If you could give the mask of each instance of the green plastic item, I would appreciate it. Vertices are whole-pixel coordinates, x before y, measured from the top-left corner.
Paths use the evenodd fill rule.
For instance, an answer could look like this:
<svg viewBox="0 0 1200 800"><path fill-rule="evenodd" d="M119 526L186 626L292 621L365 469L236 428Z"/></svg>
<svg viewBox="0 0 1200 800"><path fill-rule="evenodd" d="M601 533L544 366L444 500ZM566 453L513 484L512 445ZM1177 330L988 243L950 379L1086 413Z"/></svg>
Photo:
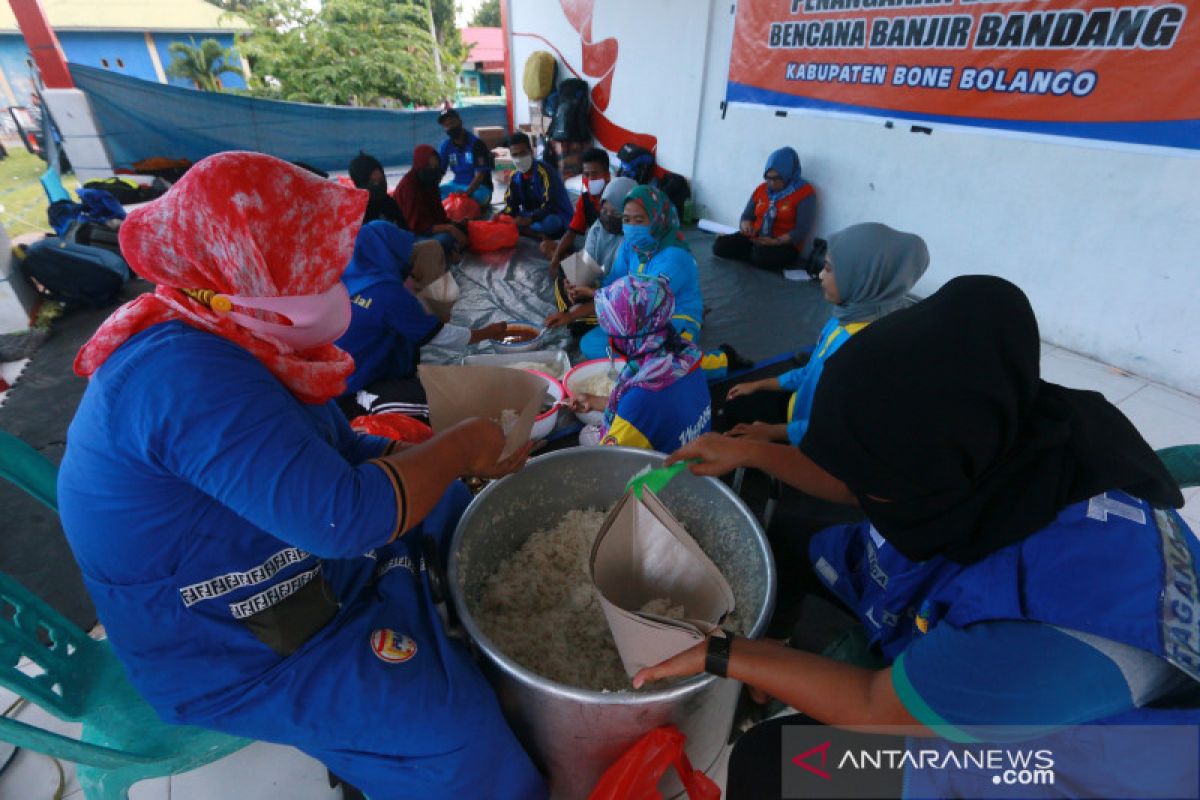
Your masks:
<svg viewBox="0 0 1200 800"><path fill-rule="evenodd" d="M660 493L672 479L692 464L700 463L700 459L691 459L678 462L668 467L662 467L640 473L632 477L626 486L626 492L633 492L636 497L641 498L643 488L648 488L656 494Z"/></svg>
<svg viewBox="0 0 1200 800"><path fill-rule="evenodd" d="M8 717L0 717L0 740L59 759L78 763L77 775L87 800L127 800L129 787L141 780L177 774L208 764L247 745L250 741L199 728L165 724L132 687L108 642L94 640L17 582L0 572L0 685L67 721L83 723L81 739L70 738ZM56 508L56 467L19 439L5 433L0 438L0 477L7 478L52 508ZM35 667L17 668L22 657L27 657Z"/></svg>
<svg viewBox="0 0 1200 800"><path fill-rule="evenodd" d="M694 199L688 198L684 203L683 219L681 220L681 224L686 226L694 224L697 220L697 207Z"/></svg>
<svg viewBox="0 0 1200 800"><path fill-rule="evenodd" d="M1157 454L1181 488L1200 486L1200 445L1195 444L1170 447L1158 450Z"/></svg>
<svg viewBox="0 0 1200 800"><path fill-rule="evenodd" d="M57 513L57 468L34 448L15 436L0 429L0 477L14 484Z"/></svg>

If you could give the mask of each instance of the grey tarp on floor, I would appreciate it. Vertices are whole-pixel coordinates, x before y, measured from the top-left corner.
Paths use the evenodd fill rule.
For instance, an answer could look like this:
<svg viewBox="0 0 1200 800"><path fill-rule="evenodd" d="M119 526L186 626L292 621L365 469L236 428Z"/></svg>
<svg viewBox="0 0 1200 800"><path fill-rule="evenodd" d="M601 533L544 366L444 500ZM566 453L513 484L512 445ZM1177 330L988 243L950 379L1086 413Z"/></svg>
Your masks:
<svg viewBox="0 0 1200 800"><path fill-rule="evenodd" d="M748 358L760 360L810 345L830 314L816 281L794 282L740 263L715 258L711 253L712 235L692 230L686 236L698 263L705 313L701 344L710 350L725 342L732 345ZM548 261L540 255L534 242L522 239L516 250L467 255L462 264L451 268L463 292L451 322L477 328L489 322L519 320L540 321L555 310L547 271ZM562 330L547 334L546 349L565 348L575 360L579 350ZM464 354L428 347L421 352L423 360L438 363L457 363ZM490 345L482 344L472 347L472 352L490 352Z"/></svg>
<svg viewBox="0 0 1200 800"><path fill-rule="evenodd" d="M816 283L786 281L780 276L711 257L711 235L693 231L687 237L699 265L706 310L702 343L707 349L728 342L752 359L762 359L809 345L830 314ZM56 323L53 337L34 357L0 411L0 427L32 444L56 463L61 461L68 426L87 383L74 375L71 366L76 352L111 310L75 312ZM96 618L56 516L5 483L0 486L0 511L4 519L0 543L0 569L26 584L81 626L88 627ZM501 320L541 320L554 309L546 259L539 255L535 244L524 239L514 251L468 255L463 264L452 268L463 292L452 322L474 326ZM426 347L422 358L435 363L457 363L463 354ZM564 347L578 355L565 330L547 335L546 347ZM138 281L125 290L128 298L147 287ZM487 352L488 346L476 346L474 352Z"/></svg>

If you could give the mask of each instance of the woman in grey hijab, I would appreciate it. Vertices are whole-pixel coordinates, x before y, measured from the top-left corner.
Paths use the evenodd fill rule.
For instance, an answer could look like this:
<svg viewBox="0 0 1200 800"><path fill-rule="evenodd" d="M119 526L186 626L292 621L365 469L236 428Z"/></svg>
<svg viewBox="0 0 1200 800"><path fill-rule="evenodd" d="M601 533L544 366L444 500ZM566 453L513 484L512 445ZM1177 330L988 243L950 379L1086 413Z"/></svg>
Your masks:
<svg viewBox="0 0 1200 800"><path fill-rule="evenodd" d="M626 196L638 185L632 178L620 177L611 181L603 190L600 214L588 230L582 251L579 256L599 267L600 271L592 281L598 286L599 279L610 271L623 239L622 230L622 211ZM572 335L581 335L597 324L593 304L590 298L578 303L571 297L571 285L561 270L555 280L555 298L559 312L550 315L544 323L550 328L571 325Z"/></svg>
<svg viewBox="0 0 1200 800"><path fill-rule="evenodd" d="M808 364L779 376L735 385L730 391L713 427L734 436L745 436L766 441L786 441L797 446L807 431L813 398L825 363L848 339L874 321L907 305L906 295L925 272L929 262L929 252L923 240L915 234L898 231L880 223L861 223L832 234L820 279L825 298L832 306L832 316L820 333Z"/></svg>

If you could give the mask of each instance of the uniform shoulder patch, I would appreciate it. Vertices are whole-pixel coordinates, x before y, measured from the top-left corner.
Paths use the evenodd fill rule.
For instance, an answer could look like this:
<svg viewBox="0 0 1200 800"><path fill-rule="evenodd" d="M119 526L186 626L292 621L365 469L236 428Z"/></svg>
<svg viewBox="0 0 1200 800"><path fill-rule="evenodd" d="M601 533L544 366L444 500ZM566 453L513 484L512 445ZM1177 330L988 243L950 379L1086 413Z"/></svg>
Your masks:
<svg viewBox="0 0 1200 800"><path fill-rule="evenodd" d="M414 657L418 650L416 642L408 636L389 629L377 629L370 635L370 644L372 651L380 660L390 664L404 663Z"/></svg>

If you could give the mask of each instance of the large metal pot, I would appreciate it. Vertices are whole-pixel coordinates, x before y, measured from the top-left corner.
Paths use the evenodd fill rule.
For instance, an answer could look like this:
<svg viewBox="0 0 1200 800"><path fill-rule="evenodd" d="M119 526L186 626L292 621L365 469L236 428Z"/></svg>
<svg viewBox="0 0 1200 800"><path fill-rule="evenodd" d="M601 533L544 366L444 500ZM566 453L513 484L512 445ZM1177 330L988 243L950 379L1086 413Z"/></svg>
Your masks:
<svg viewBox="0 0 1200 800"><path fill-rule="evenodd" d="M703 674L658 691L603 693L563 685L538 676L507 657L477 626L471 613L487 577L536 530L555 526L569 509L608 508L620 498L627 480L646 465L660 466L664 455L630 448L570 448L534 459L522 471L486 487L464 514L455 532L449 569L450 590L462 622L483 655L484 665L512 727L537 764L548 774L553 798L586 798L604 771L644 733L662 724L675 724L687 737L687 753L695 768L711 769L726 743L741 684ZM772 611L776 577L768 543L756 519L723 483L684 472L663 491L661 498L719 567L734 591L737 612L751 636L762 635ZM668 797L682 791L672 771L662 788Z"/></svg>

